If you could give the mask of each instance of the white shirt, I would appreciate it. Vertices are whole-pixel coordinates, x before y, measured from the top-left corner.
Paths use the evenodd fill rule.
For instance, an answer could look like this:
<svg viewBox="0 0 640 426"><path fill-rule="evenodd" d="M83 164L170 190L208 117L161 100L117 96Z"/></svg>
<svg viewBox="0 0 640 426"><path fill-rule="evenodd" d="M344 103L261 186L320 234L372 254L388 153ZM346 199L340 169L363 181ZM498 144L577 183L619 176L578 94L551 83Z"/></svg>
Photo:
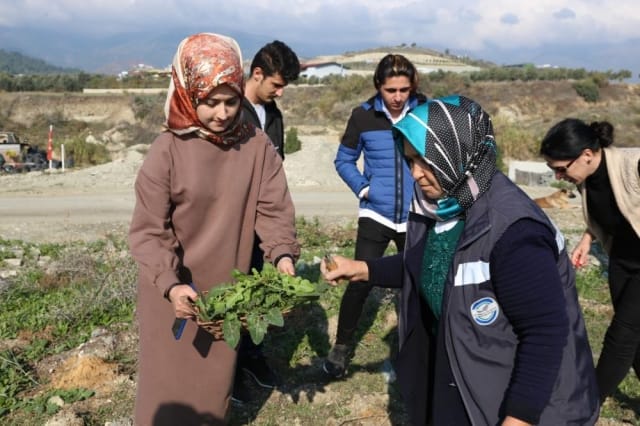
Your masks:
<svg viewBox="0 0 640 426"><path fill-rule="evenodd" d="M260 104L255 104L251 103L254 109L255 110L259 120L261 129L265 130L266 116L266 111L264 105Z"/></svg>
<svg viewBox="0 0 640 426"><path fill-rule="evenodd" d="M384 103L383 101L382 103L382 107L383 111L387 117L392 123L393 124L395 124L403 118L405 117L409 110L409 100L406 101L404 105L403 109L397 118L394 119Z"/></svg>

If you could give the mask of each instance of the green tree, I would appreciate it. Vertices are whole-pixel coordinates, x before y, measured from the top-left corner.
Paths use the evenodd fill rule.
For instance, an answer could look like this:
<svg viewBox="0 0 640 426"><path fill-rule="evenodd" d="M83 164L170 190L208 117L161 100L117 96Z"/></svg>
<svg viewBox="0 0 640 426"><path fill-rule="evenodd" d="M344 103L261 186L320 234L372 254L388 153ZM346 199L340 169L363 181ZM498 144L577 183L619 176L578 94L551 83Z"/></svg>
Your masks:
<svg viewBox="0 0 640 426"><path fill-rule="evenodd" d="M597 82L590 78L585 80L576 81L573 86L579 96L580 96L588 102L597 102L600 96L599 89Z"/></svg>
<svg viewBox="0 0 640 426"><path fill-rule="evenodd" d="M285 154L289 154L301 150L301 142L298 136L298 131L296 127L290 127L286 133L284 150Z"/></svg>
<svg viewBox="0 0 640 426"><path fill-rule="evenodd" d="M65 148L70 158L72 158L75 166L87 166L101 164L109 161L109 155L104 145L87 143L82 137L77 136L69 140L65 141Z"/></svg>

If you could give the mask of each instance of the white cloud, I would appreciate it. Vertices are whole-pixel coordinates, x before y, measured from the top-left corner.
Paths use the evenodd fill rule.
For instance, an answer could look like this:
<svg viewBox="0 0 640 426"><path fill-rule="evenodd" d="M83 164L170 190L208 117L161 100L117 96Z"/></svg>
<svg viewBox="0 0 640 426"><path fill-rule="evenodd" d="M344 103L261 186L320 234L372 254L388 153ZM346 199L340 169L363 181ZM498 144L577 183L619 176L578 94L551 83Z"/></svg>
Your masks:
<svg viewBox="0 0 640 426"><path fill-rule="evenodd" d="M516 15L512 13L506 13L500 18L500 22L503 24L510 25L517 25L520 21L520 20L517 15Z"/></svg>
<svg viewBox="0 0 640 426"><path fill-rule="evenodd" d="M553 13L554 17L560 20L569 19L575 19L576 15L574 11L570 9L566 8L563 8Z"/></svg>
<svg viewBox="0 0 640 426"><path fill-rule="evenodd" d="M614 5L605 5L602 0L538 0L534 3L508 0L479 0L472 3L465 0L387 1L367 0L237 0L230 2L206 0L24 0L0 0L0 26L11 27L31 26L63 28L67 31L85 31L106 35L145 28L159 31L172 26L190 25L217 31L218 27L233 28L250 34L263 34L288 40L310 40L316 43L344 44L347 50L350 44L391 45L415 42L423 47L444 46L455 49L477 50L492 46L511 49L536 47L546 43L594 42L621 41L640 37L640 10L636 0L617 0Z"/></svg>

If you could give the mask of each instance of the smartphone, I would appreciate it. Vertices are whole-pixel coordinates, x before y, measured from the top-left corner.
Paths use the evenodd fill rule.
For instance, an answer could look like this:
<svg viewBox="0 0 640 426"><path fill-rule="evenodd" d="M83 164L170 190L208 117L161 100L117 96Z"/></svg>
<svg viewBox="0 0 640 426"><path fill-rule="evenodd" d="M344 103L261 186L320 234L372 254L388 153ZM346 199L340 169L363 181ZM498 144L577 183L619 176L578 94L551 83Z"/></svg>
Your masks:
<svg viewBox="0 0 640 426"><path fill-rule="evenodd" d="M183 332L186 325L186 319L182 318L176 318L173 323L172 328L172 332L174 336L175 339L178 340L181 338Z"/></svg>

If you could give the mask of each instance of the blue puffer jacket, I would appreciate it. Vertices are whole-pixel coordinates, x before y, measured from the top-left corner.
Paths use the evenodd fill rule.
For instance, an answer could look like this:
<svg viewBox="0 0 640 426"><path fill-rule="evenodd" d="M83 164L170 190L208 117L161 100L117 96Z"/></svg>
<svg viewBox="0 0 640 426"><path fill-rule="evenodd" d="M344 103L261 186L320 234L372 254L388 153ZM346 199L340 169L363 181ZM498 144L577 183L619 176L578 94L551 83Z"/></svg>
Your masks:
<svg viewBox="0 0 640 426"><path fill-rule="evenodd" d="M380 216L393 224L401 224L406 222L414 182L404 158L396 147L391 130L392 124L383 111L383 101L379 93L353 110L334 161L337 172L354 193L358 197L362 190L369 186L368 197L360 199L361 217L364 210L374 214L364 214L374 218ZM419 104L426 102L426 97L420 94L409 98L409 106L411 110ZM356 164L362 153L364 157L363 173L359 170Z"/></svg>

